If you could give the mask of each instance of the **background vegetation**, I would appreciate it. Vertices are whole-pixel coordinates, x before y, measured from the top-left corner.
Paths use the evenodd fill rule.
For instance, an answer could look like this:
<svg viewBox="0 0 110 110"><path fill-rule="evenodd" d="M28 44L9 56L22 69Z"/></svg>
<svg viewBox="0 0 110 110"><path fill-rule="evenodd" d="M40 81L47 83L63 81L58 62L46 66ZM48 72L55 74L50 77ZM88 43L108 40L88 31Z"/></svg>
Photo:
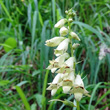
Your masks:
<svg viewBox="0 0 110 110"><path fill-rule="evenodd" d="M100 44L105 43L109 48L110 44L110 0L0 0L0 110L53 110L57 109L62 110L75 110L75 108L70 108L66 106L59 102L54 102L50 103L48 102L51 98L55 98L59 98L63 100L66 98L74 102L74 96L67 95L63 94L61 89L58 90L57 94L53 97L50 96L50 91L46 91L47 83L51 82L55 74L51 74L51 72L45 69L48 65L49 60L56 57L53 54L53 48L45 47L45 40L49 39L59 34L58 30L54 29L54 25L57 21L65 16L65 10L72 8L76 11L76 15L73 24L73 31L77 33L81 39L80 46L76 51L75 54L77 61L81 61L76 68L76 72L80 71L83 75L85 85L87 89L91 94L91 98L85 96L80 102L81 110L95 110L97 107L97 110L110 110L110 56L109 52L101 61L99 58Z"/></svg>

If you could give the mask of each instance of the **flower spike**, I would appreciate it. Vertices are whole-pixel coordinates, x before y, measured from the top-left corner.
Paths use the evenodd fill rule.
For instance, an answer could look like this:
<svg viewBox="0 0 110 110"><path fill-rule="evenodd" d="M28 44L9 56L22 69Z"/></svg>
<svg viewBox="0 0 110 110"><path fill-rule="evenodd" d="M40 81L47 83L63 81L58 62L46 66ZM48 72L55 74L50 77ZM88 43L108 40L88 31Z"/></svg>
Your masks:
<svg viewBox="0 0 110 110"><path fill-rule="evenodd" d="M49 83L47 90L50 90L52 96L56 94L57 90L60 88L62 88L63 93L67 94L69 93L74 95L75 100L79 103L80 100L82 99L83 95L90 96L88 93L90 93L85 89L84 85L83 80L82 80L80 75L76 75L75 71L75 67L77 63L76 60L75 55L74 57L74 52L76 49L80 44L74 42L73 44L74 39L80 41L80 39L76 33L74 32L72 32L71 25L71 24L73 20L74 15L75 17L75 12L71 9L67 11L67 9L65 12L67 16L67 18L64 18L60 20L56 23L54 27L57 28L59 28L59 32L60 36L52 38L52 39L47 40L45 45L49 46L50 47L57 47L54 49L54 53L56 58L52 60L49 61L50 64L49 65L47 68L49 71L50 69L52 73L56 73L57 74L51 83ZM59 99L54 99L50 101L59 101L65 104L66 105L70 105L68 106L74 107L74 106L73 102L65 100L66 101L63 101ZM71 51L68 51L68 49L71 49ZM69 52L71 53L68 53Z"/></svg>

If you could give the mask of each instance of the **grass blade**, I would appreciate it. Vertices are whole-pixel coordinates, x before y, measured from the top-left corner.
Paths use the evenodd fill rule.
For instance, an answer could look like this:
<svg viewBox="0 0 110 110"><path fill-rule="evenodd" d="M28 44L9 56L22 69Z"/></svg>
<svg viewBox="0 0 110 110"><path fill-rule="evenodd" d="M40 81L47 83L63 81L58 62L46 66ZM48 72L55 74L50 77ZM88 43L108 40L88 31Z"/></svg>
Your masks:
<svg viewBox="0 0 110 110"><path fill-rule="evenodd" d="M22 100L25 106L26 110L31 110L31 108L25 96L25 95L22 90L19 86L16 86L16 89Z"/></svg>
<svg viewBox="0 0 110 110"><path fill-rule="evenodd" d="M92 94L91 95L90 102L89 103L88 110L90 110L90 108L92 101L97 89L98 89L98 87L104 82L101 82L97 84L93 90Z"/></svg>

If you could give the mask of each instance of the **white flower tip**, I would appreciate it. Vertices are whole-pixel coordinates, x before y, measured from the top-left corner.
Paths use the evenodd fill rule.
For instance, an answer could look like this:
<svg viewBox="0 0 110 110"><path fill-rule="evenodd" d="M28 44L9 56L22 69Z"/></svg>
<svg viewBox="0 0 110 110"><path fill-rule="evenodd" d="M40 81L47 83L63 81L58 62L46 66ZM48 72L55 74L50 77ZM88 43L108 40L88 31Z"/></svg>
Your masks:
<svg viewBox="0 0 110 110"><path fill-rule="evenodd" d="M70 90L71 88L71 86L63 86L63 91L66 95Z"/></svg>
<svg viewBox="0 0 110 110"><path fill-rule="evenodd" d="M82 93L74 93L75 99L78 101L80 101L83 95Z"/></svg>
<svg viewBox="0 0 110 110"><path fill-rule="evenodd" d="M43 44L47 46L49 45L45 44Z"/></svg>
<svg viewBox="0 0 110 110"><path fill-rule="evenodd" d="M58 84L56 83L60 82L61 78L61 74L57 74L53 80L52 83L54 84Z"/></svg>
<svg viewBox="0 0 110 110"><path fill-rule="evenodd" d="M75 81L75 83L73 84L84 87L84 85L83 80L82 80L80 75L77 75Z"/></svg>
<svg viewBox="0 0 110 110"><path fill-rule="evenodd" d="M58 89L54 89L52 90L51 91L51 95L54 96L56 94L57 90Z"/></svg>
<svg viewBox="0 0 110 110"><path fill-rule="evenodd" d="M46 69L50 70L51 68L52 70L52 65L49 65Z"/></svg>
<svg viewBox="0 0 110 110"><path fill-rule="evenodd" d="M58 24L57 23L53 26L56 28L58 28Z"/></svg>
<svg viewBox="0 0 110 110"><path fill-rule="evenodd" d="M52 68L51 71L53 74L55 72L57 68Z"/></svg>

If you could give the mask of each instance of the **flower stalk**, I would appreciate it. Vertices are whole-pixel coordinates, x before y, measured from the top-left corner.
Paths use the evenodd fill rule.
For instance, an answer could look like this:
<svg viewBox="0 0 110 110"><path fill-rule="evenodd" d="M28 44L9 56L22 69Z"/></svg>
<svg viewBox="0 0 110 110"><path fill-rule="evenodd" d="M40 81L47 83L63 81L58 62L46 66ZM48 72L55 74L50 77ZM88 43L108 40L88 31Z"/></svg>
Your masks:
<svg viewBox="0 0 110 110"><path fill-rule="evenodd" d="M77 102L77 110L80 110L79 101L75 101Z"/></svg>

